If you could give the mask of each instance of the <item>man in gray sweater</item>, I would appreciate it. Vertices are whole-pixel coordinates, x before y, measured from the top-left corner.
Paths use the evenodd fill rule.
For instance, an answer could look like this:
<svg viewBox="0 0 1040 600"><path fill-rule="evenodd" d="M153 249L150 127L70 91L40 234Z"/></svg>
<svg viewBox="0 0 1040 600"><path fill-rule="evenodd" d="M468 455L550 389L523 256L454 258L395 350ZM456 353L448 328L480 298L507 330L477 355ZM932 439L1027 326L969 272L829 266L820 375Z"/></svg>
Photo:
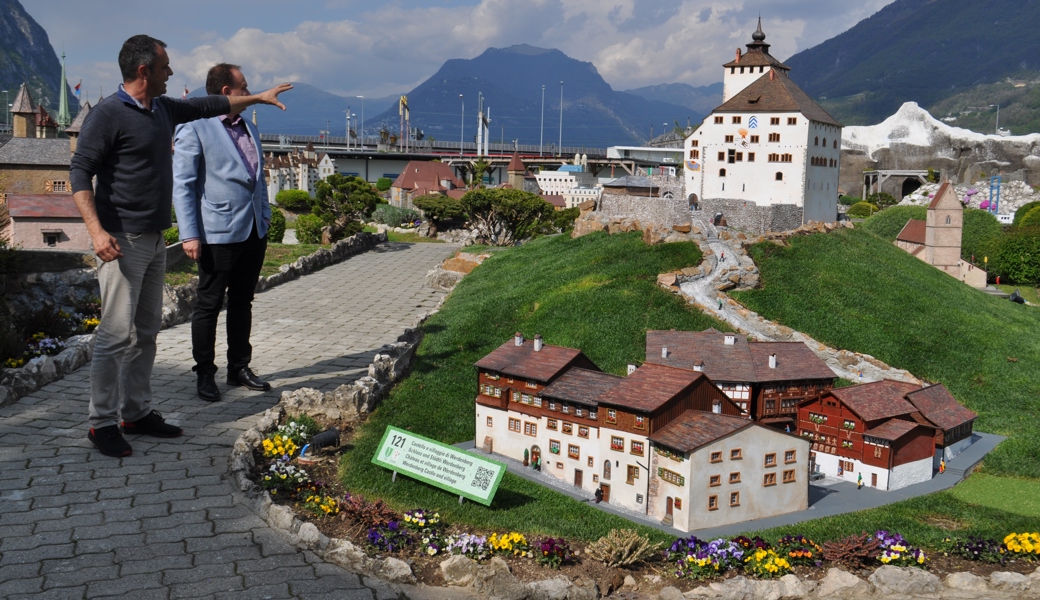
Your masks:
<svg viewBox="0 0 1040 600"><path fill-rule="evenodd" d="M155 337L161 325L163 284L166 252L162 232L171 226L172 186L172 140L175 127L181 123L241 111L248 106L264 102L284 109L277 96L293 86L286 83L256 95L232 97L216 96L179 101L165 96L167 79L173 74L163 41L141 34L126 40L118 56L123 82L117 93L103 100L87 115L69 171L75 202L83 218L97 256L102 309L91 367L90 430L87 437L105 456L126 457L133 452L122 433L144 434L159 437L179 437L184 430L168 423L150 406L152 395L150 379L156 352Z"/></svg>

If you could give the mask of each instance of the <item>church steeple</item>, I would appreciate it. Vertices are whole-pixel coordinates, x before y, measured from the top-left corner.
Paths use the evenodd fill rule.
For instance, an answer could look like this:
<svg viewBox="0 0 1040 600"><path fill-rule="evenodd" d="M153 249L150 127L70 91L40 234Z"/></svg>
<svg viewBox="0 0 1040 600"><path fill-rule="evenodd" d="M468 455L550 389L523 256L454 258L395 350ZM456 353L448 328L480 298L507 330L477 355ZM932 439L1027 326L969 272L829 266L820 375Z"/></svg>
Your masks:
<svg viewBox="0 0 1040 600"><path fill-rule="evenodd" d="M747 44L746 45L748 52L761 52L768 54L770 44L765 43L766 36L762 29L761 18L759 15L758 20L757 29L752 35L752 42Z"/></svg>
<svg viewBox="0 0 1040 600"><path fill-rule="evenodd" d="M72 120L69 108L69 100L67 92L68 86L66 76L65 54L63 51L62 58L62 66L61 77L59 85L60 89L59 108L56 120L60 131L63 130L70 125Z"/></svg>

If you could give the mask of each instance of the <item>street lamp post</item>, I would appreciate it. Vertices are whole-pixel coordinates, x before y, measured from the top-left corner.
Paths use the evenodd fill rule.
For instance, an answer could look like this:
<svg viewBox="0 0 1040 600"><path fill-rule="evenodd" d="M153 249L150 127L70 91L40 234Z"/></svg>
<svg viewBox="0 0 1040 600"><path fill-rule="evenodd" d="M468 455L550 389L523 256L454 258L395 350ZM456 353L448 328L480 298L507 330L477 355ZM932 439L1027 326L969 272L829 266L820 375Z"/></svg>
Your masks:
<svg viewBox="0 0 1040 600"><path fill-rule="evenodd" d="M345 128L345 132L347 148L349 151L350 147L350 124L351 110L348 104L348 109L344 110L346 123Z"/></svg>
<svg viewBox="0 0 1040 600"><path fill-rule="evenodd" d="M325 144L326 150L327 150L329 146L330 128L330 120L327 120L327 126L325 132Z"/></svg>
<svg viewBox="0 0 1040 600"><path fill-rule="evenodd" d="M540 158L543 154L543 146L544 124L544 116L545 94L545 86L544 84L541 86L542 90L541 114L540 129L540 133L539 154Z"/></svg>
<svg viewBox="0 0 1040 600"><path fill-rule="evenodd" d="M463 94L459 94L461 105L461 112L460 135L460 157L463 156L464 140L464 99Z"/></svg>
<svg viewBox="0 0 1040 600"><path fill-rule="evenodd" d="M364 98L366 98L362 95L357 96L357 98L361 99L361 120L358 128L360 132L361 149L363 150L364 148Z"/></svg>
<svg viewBox="0 0 1040 600"><path fill-rule="evenodd" d="M10 126L10 121L9 117L10 113L9 108L10 110L8 95L8 90L2 90L2 94L4 95L5 119L5 124L9 130Z"/></svg>
<svg viewBox="0 0 1040 600"><path fill-rule="evenodd" d="M561 88L560 97L560 118L559 141L557 151L559 156L562 152L562 137L563 115L563 101L564 81L561 80L560 83Z"/></svg>

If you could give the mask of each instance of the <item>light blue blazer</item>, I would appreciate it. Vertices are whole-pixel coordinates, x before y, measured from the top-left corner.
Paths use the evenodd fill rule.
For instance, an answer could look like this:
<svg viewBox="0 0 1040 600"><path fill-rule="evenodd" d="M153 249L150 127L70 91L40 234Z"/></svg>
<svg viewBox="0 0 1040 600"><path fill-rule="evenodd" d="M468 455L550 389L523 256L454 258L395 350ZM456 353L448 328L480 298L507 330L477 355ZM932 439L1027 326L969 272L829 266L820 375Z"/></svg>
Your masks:
<svg viewBox="0 0 1040 600"><path fill-rule="evenodd" d="M173 205L176 213L181 240L195 238L204 244L225 244L245 241L249 236L255 222L260 238L266 236L271 214L263 172L264 166L262 149L259 144L259 134L253 123L243 120L257 150L258 162L257 176L253 178L225 127L218 117L194 121L178 126L175 133L173 166L174 174Z"/></svg>

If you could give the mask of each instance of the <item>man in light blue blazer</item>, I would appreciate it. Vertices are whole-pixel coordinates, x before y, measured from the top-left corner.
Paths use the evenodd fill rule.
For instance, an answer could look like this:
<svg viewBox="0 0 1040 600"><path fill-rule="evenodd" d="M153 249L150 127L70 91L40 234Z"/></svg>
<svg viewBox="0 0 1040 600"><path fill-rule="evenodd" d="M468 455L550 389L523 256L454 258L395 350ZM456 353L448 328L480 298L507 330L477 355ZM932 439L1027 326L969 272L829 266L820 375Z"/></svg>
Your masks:
<svg viewBox="0 0 1040 600"><path fill-rule="evenodd" d="M185 253L199 264L198 294L192 317L192 346L199 397L208 402L218 401L221 396L216 383L215 344L218 315L227 296L227 384L262 391L270 390L270 384L258 377L249 367L252 349L249 341L251 326L251 304L266 250L271 213L263 171L263 154L257 129L237 112L224 116L196 121L177 127L174 144L174 183L173 202ZM248 86L239 66L224 63L214 66L207 74L206 93L230 96L249 95Z"/></svg>

